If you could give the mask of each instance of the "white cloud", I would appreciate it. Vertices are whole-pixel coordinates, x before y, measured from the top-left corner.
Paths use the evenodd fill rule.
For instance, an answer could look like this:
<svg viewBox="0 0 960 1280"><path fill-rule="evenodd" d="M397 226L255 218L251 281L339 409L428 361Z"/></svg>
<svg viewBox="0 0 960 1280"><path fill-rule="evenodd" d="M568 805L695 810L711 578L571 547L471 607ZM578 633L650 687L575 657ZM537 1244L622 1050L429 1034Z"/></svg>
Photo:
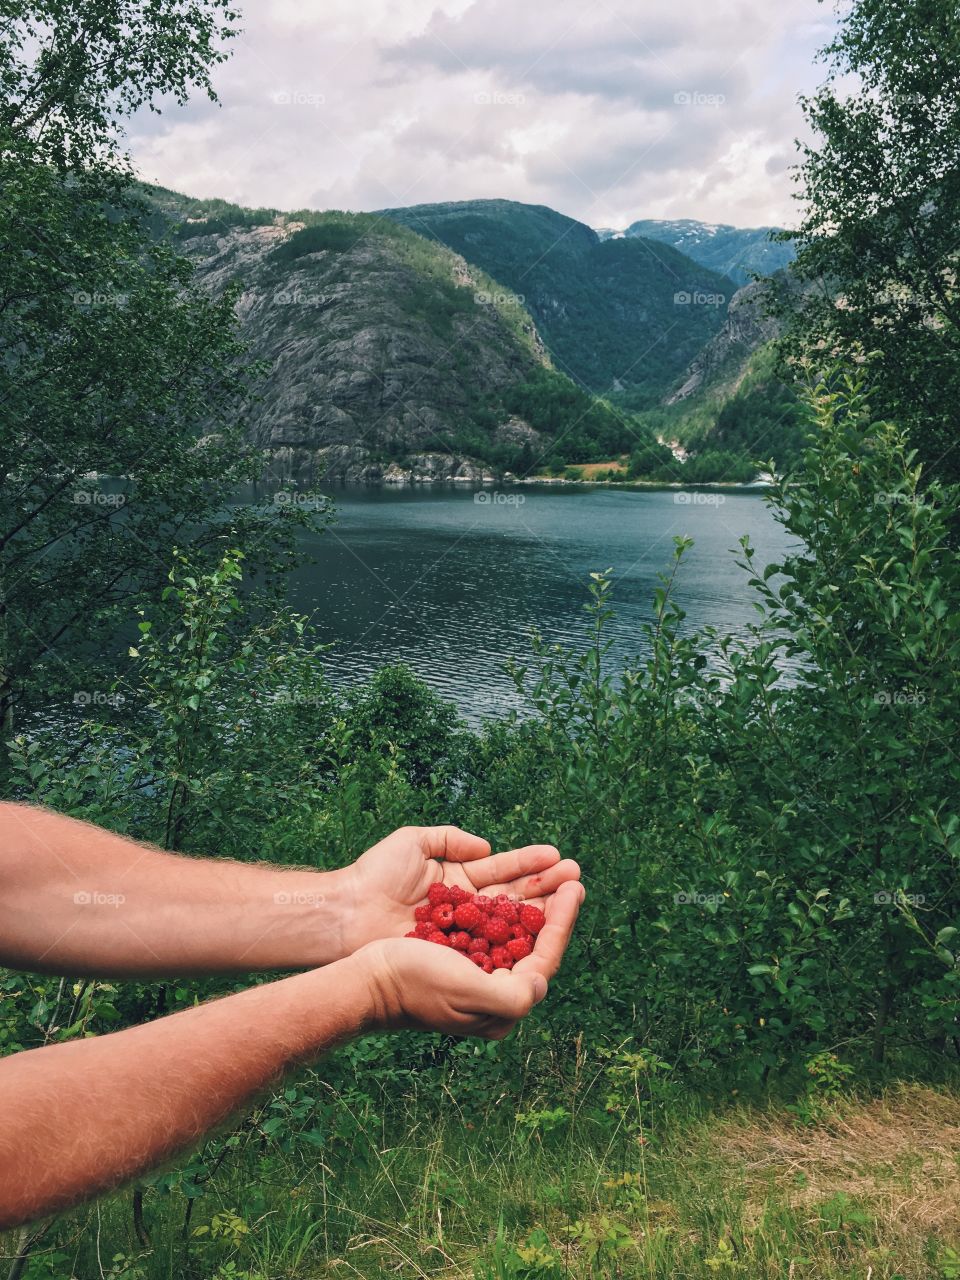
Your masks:
<svg viewBox="0 0 960 1280"><path fill-rule="evenodd" d="M824 9L814 0L676 0L668 7L650 0L588 4L558 0L330 0L313 13L296 0L247 0L243 34L215 78L221 107L198 100L132 121L129 146L144 178L194 194L224 197L250 206L360 208L496 196L549 205L593 225L620 226L642 217L691 217L755 225L795 219L788 168L802 121L795 99L820 79L811 57L828 32Z"/></svg>

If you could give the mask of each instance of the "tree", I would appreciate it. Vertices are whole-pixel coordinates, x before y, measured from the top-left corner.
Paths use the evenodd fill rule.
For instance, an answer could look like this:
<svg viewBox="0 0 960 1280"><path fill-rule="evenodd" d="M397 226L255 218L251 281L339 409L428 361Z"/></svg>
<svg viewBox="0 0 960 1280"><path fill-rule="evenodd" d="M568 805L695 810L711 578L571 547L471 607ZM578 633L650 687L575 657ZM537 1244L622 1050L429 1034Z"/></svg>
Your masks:
<svg viewBox="0 0 960 1280"><path fill-rule="evenodd" d="M782 300L782 309L792 318L784 346L787 356L831 359L838 353L868 364L876 392L875 409L900 421L932 471L951 479L960 476L957 405L960 400L960 304L956 277L960 241L960 7L955 0L852 0L835 37L821 53L830 70L826 82L813 97L800 99L816 141L801 147L800 194L807 211L794 237L799 252L795 269L805 286L799 301Z"/></svg>
<svg viewBox="0 0 960 1280"><path fill-rule="evenodd" d="M153 592L164 577L174 543L193 552L228 539L263 568L280 563L290 554L289 529L306 515L298 503L243 510L229 506L239 484L258 475L262 459L244 440L242 410L250 383L235 330L232 294L212 298L194 285L190 265L155 235L153 213L143 204L121 148L119 118L167 93L182 101L191 85L209 91L209 67L223 56L214 44L229 33L234 14L218 0L156 5L146 0L42 0L34 5L5 4L0 29L0 443L0 721L9 737L15 703L90 691L89 665L136 595Z"/></svg>

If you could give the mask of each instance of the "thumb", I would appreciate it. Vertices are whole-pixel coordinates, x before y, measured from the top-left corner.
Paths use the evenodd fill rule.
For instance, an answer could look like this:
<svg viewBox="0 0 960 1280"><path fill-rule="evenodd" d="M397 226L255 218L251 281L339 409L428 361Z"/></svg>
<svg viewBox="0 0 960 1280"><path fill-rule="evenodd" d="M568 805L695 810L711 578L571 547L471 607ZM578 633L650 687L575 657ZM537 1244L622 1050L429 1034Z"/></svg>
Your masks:
<svg viewBox="0 0 960 1280"><path fill-rule="evenodd" d="M457 862L471 861L489 856L491 851L489 841L451 825L419 828L418 834L421 847L426 857Z"/></svg>

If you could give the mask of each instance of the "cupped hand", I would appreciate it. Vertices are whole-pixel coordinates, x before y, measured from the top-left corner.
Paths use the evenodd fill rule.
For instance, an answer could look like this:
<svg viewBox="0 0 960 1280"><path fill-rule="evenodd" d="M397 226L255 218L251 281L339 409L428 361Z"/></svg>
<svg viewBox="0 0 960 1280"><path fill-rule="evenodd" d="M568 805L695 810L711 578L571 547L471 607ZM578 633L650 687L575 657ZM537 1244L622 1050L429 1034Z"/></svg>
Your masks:
<svg viewBox="0 0 960 1280"><path fill-rule="evenodd" d="M378 1029L411 1029L501 1040L547 993L549 982L559 968L584 897L583 887L575 880L562 883L545 901L546 923L537 938L534 951L509 970L498 970L489 975L453 949L417 939L393 938L366 944L351 960L358 965L370 992L373 1025Z"/></svg>
<svg viewBox="0 0 960 1280"><path fill-rule="evenodd" d="M377 939L398 938L413 928L413 907L425 900L430 885L439 881L471 891L494 895L505 893L546 909L547 902L562 884L580 879L580 869L574 861L562 858L552 845L533 845L492 855L489 842L453 826L419 827L402 827L364 853L347 871L350 903L343 925L345 955Z"/></svg>

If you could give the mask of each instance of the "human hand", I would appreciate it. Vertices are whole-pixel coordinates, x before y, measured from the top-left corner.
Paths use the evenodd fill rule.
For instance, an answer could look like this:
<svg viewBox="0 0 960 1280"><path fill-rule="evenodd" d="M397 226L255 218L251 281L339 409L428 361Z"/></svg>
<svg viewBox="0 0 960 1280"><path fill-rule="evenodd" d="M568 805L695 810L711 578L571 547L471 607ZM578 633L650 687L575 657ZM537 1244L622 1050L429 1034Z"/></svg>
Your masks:
<svg viewBox="0 0 960 1280"><path fill-rule="evenodd" d="M532 845L491 856L490 842L452 826L400 828L363 854L345 873L347 885L345 916L342 926L345 955L368 943L379 939L400 938L413 927L413 908L425 899L430 885L436 882L459 886L470 893L481 892L494 896L503 892L546 909L553 894L565 883L579 880L581 870L574 860L562 859L557 849L549 845Z"/></svg>
<svg viewBox="0 0 960 1280"><path fill-rule="evenodd" d="M534 951L509 969L487 974L459 952L426 941L401 937L384 939L364 945L349 961L363 976L369 991L372 1027L385 1030L410 1029L500 1040L546 996L550 980L558 970L571 935L585 892L576 880L565 881L545 899L546 923L537 938Z"/></svg>

